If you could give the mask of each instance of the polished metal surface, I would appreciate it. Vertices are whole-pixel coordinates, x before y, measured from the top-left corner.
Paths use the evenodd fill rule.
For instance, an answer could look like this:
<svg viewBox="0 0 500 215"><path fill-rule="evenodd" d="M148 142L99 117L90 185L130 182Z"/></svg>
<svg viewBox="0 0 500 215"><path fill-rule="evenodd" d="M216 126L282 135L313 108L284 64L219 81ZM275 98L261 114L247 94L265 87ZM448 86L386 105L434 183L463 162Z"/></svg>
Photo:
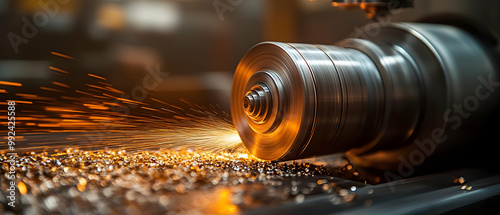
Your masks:
<svg viewBox="0 0 500 215"><path fill-rule="evenodd" d="M473 95L479 83L478 77L497 78L492 59L480 44L471 36L458 28L442 25L406 23L396 23L385 27L365 28L371 32L379 32L375 35L342 40L337 46L264 42L251 48L240 62L233 79L231 106L233 120L243 142L250 152L261 159L272 160L286 160L347 151L361 159L364 154L382 150L387 155L393 152L403 156L417 146L410 141L417 138L428 138L437 127L446 131L449 126L442 116L456 104L461 104L467 96ZM483 110L470 118L482 119L499 103L494 97L482 102ZM392 168L386 163L397 162L397 156L379 156L371 154L369 165L384 163L383 168Z"/></svg>
<svg viewBox="0 0 500 215"><path fill-rule="evenodd" d="M487 209L495 209L494 203L497 202L500 195L500 186L498 182L500 179L500 175L495 175L484 171L469 169L462 169L451 171L388 183L376 185L369 185L357 188L355 191L356 197L353 201L346 204L340 204L335 202L340 198L336 195L320 195L307 198L299 204L294 204L290 203L272 207L274 206L263 207L245 212L243 214L396 214L477 214L490 213ZM462 176L465 180L465 184L452 183L456 176ZM472 188L468 190L462 188L464 186Z"/></svg>

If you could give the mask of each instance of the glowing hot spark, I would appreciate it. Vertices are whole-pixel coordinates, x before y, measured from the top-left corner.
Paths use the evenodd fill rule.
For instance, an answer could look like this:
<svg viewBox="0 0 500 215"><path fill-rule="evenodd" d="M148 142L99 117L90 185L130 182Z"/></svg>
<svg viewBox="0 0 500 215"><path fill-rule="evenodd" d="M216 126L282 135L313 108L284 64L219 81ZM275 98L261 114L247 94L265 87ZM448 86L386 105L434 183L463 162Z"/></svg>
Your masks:
<svg viewBox="0 0 500 215"><path fill-rule="evenodd" d="M23 84L0 80L2 87L2 100L15 100L18 104L19 113L16 113L16 131L23 137L16 140L20 150L52 150L70 147L85 149L122 148L129 150L159 149L166 148L184 148L196 150L204 150L213 152L228 151L239 154L243 157L248 157L246 150L241 144L241 140L233 126L228 114L221 111L217 106L211 105L204 107L182 99L182 105L172 105L157 98L149 93L145 100L138 101L123 97L124 92L117 89L107 82L107 78L90 73L82 81L85 89L77 88L68 84L63 80L52 81L50 86L40 86L38 92L29 92L23 88ZM72 73L61 68L52 67L48 68L59 75L71 78ZM74 60L71 56L51 51L53 55L67 59ZM127 114L115 110L128 109ZM7 120L1 120L1 124L6 125ZM6 108L2 108L1 112L5 112ZM8 115L2 114L4 118Z"/></svg>

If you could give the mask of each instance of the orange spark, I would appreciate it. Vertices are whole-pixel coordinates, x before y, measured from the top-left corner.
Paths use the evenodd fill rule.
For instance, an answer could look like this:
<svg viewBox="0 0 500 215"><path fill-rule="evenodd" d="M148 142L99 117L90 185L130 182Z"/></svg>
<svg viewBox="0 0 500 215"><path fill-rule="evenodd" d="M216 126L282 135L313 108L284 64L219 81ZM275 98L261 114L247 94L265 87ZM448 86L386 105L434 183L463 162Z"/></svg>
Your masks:
<svg viewBox="0 0 500 215"><path fill-rule="evenodd" d="M49 70L50 69L54 71L60 72L64 74L68 74L70 73L66 71L55 67L49 66Z"/></svg>
<svg viewBox="0 0 500 215"><path fill-rule="evenodd" d="M16 117L16 120L23 121L32 121L37 120L37 118L31 117Z"/></svg>
<svg viewBox="0 0 500 215"><path fill-rule="evenodd" d="M103 80L107 80L107 79L100 76L94 74L88 73L88 76L96 78Z"/></svg>
<svg viewBox="0 0 500 215"><path fill-rule="evenodd" d="M141 107L141 108L154 111L158 111L158 110L151 108L145 107Z"/></svg>
<svg viewBox="0 0 500 215"><path fill-rule="evenodd" d="M17 136L15 137L17 141L18 140L19 140L24 138L24 136ZM9 139L7 138L9 137L6 136L2 137L2 139Z"/></svg>
<svg viewBox="0 0 500 215"><path fill-rule="evenodd" d="M61 114L59 115L63 118L80 118L84 116L85 115L73 114Z"/></svg>
<svg viewBox="0 0 500 215"><path fill-rule="evenodd" d="M23 86L21 85L23 84L19 83L4 81L0 81L0 85L16 86L20 86L18 87Z"/></svg>
<svg viewBox="0 0 500 215"><path fill-rule="evenodd" d="M52 50L51 54L57 56L73 60L77 60L76 59L70 56L56 52L53 52Z"/></svg>
<svg viewBox="0 0 500 215"><path fill-rule="evenodd" d="M105 97L94 95L90 93L84 92L79 90L75 90L75 92L80 93L94 97L99 98L105 98Z"/></svg>
<svg viewBox="0 0 500 215"><path fill-rule="evenodd" d="M28 101L26 101L14 100L17 105L17 103L22 104L31 104L34 102ZM7 102L0 102L0 104L7 105Z"/></svg>
<svg viewBox="0 0 500 215"><path fill-rule="evenodd" d="M168 104L159 100L154 98L149 98L152 100L162 104L168 105Z"/></svg>
<svg viewBox="0 0 500 215"><path fill-rule="evenodd" d="M55 123L57 124L43 123L39 123L38 126L41 127L59 127L59 124Z"/></svg>
<svg viewBox="0 0 500 215"><path fill-rule="evenodd" d="M59 82L54 81L52 83L55 85L67 88L71 88L67 85Z"/></svg>
<svg viewBox="0 0 500 215"><path fill-rule="evenodd" d="M103 110L107 110L110 108L103 106L99 105L87 104L82 104L85 106L91 109Z"/></svg>
<svg viewBox="0 0 500 215"><path fill-rule="evenodd" d="M85 126L96 125L96 123L92 123L78 122L70 122L68 123L60 123L56 124L59 125L56 127L61 127L65 128L79 126Z"/></svg>
<svg viewBox="0 0 500 215"><path fill-rule="evenodd" d="M16 95L23 98L30 99L35 99L39 96L32 94L17 93L14 95Z"/></svg>
<svg viewBox="0 0 500 215"><path fill-rule="evenodd" d="M146 105L145 103L140 102L128 99L122 98L118 98L116 99L120 100L124 102L131 103L141 104Z"/></svg>
<svg viewBox="0 0 500 215"><path fill-rule="evenodd" d="M64 119L61 121L66 122L83 122L83 120L73 119Z"/></svg>
<svg viewBox="0 0 500 215"><path fill-rule="evenodd" d="M111 84L103 82L98 82L98 83L108 86L113 86Z"/></svg>
<svg viewBox="0 0 500 215"><path fill-rule="evenodd" d="M66 96L62 96L61 98L71 100L80 100L80 99Z"/></svg>
<svg viewBox="0 0 500 215"><path fill-rule="evenodd" d="M92 116L90 117L89 118L89 119L94 120L110 120L113 118L107 117L102 117L96 116Z"/></svg>
<svg viewBox="0 0 500 215"><path fill-rule="evenodd" d="M111 87L106 87L106 89L112 92L120 94L123 94L124 92Z"/></svg>
<svg viewBox="0 0 500 215"><path fill-rule="evenodd" d="M40 89L45 90L57 92L62 92L64 91L57 90L52 88L44 87L40 87Z"/></svg>
<svg viewBox="0 0 500 215"><path fill-rule="evenodd" d="M120 107L122 105L116 104L118 103L108 102L103 102L103 104L114 106Z"/></svg>
<svg viewBox="0 0 500 215"><path fill-rule="evenodd" d="M78 112L82 113L83 111L72 110L70 109L66 109L54 107L47 107L44 109L48 111L61 112Z"/></svg>
<svg viewBox="0 0 500 215"><path fill-rule="evenodd" d="M108 90L106 88L97 86L96 85L86 84L84 85L86 85L90 87L91 87L103 90Z"/></svg>

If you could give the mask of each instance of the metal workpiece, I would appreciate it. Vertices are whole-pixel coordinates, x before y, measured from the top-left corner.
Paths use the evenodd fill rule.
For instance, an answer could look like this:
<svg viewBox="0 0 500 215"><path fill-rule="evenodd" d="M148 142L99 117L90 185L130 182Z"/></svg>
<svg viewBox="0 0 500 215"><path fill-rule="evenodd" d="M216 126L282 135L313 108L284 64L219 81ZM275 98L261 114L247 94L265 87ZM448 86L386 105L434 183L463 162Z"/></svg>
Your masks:
<svg viewBox="0 0 500 215"><path fill-rule="evenodd" d="M376 25L358 38L350 38L339 42L336 46L271 42L263 42L250 49L239 63L233 80L231 100L232 118L244 144L253 155L264 160L287 160L348 151L358 156L383 150L386 155L392 150L404 156L405 152L415 148L412 140L429 138L436 129L449 130L450 125L443 115L453 110L454 104L462 104L467 96L474 96L482 80L497 80L494 62L482 45L466 32L452 26L429 24L396 23L385 26ZM498 95L480 100L481 110L471 116L471 123L480 123L498 104ZM373 156L379 158L396 160L396 156Z"/></svg>

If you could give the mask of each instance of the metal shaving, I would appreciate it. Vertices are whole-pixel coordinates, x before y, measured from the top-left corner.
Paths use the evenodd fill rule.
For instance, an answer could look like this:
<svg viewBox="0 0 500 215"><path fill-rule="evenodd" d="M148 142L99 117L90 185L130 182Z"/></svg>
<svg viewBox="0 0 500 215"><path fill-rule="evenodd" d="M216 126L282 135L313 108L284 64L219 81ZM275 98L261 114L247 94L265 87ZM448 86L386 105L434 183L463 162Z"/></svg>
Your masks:
<svg viewBox="0 0 500 215"><path fill-rule="evenodd" d="M311 195L328 193L335 199L334 204L350 201L355 197L351 183L342 184L344 180L332 177L332 173L323 167L310 164L289 164L263 161L251 158L246 154L223 152L216 153L185 150L171 150L127 152L123 150L84 151L72 149L53 154L43 153L29 153L19 154L16 158L17 199L15 208L7 207L6 191L8 184L3 176L0 194L0 214L138 214L190 214L211 213L230 214L264 205L272 205L287 201L302 203ZM7 154L0 154L2 165L0 172L4 177L7 173L9 167Z"/></svg>

